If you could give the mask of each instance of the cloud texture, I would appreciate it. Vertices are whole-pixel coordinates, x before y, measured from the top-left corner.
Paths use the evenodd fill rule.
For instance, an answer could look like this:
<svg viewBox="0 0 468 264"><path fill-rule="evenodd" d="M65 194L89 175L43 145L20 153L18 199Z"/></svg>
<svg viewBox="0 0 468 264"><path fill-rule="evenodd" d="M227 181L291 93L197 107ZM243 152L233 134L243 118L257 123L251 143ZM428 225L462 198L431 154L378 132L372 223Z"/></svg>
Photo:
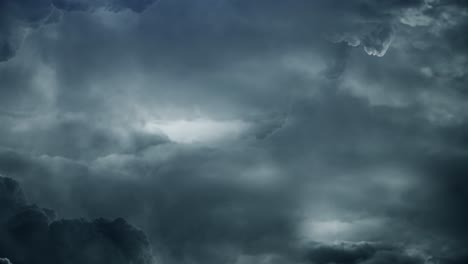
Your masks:
<svg viewBox="0 0 468 264"><path fill-rule="evenodd" d="M97 219L91 222L83 219L73 220L61 220L55 221L55 214L52 210L40 208L35 205L28 204L17 182L9 178L1 177L0 182L1 195L0 200L1 207L0 230L1 237L0 242L0 255L9 257L0 259L1 263L10 263L9 258L15 263L127 263L136 263L140 264L153 263L150 246L144 234L130 225L121 218L111 221L103 219Z"/></svg>
<svg viewBox="0 0 468 264"><path fill-rule="evenodd" d="M468 159L467 51L468 5L462 1L442 0L380 1L300 0L294 1L260 0L168 0L154 1L106 0L14 1L0 0L0 173L15 180L3 179L0 188L0 225L7 236L0 236L0 256L15 263L29 263L31 258L49 261L42 246L53 248L56 263L65 258L91 263L114 257L116 263L145 263L150 248L157 263L247 264L252 263L338 263L342 264L413 263L435 264L466 263L468 236L466 205L468 197ZM45 210L26 201L55 210Z"/></svg>

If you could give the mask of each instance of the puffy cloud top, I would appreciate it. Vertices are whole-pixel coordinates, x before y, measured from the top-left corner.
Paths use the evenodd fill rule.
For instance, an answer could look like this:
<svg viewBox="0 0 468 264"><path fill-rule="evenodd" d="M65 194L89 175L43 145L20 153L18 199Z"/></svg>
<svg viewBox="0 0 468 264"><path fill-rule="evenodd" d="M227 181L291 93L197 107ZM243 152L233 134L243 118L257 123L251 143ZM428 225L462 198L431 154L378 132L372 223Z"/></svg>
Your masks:
<svg viewBox="0 0 468 264"><path fill-rule="evenodd" d="M90 263L119 263L148 264L153 263L152 255L148 240L143 232L133 227L120 217L112 221L100 218L90 222L84 219L55 221L53 211L28 204L17 182L9 178L0 177L0 209L1 215L0 220L0 256L9 257L0 259L0 263L7 264L10 258L15 263Z"/></svg>

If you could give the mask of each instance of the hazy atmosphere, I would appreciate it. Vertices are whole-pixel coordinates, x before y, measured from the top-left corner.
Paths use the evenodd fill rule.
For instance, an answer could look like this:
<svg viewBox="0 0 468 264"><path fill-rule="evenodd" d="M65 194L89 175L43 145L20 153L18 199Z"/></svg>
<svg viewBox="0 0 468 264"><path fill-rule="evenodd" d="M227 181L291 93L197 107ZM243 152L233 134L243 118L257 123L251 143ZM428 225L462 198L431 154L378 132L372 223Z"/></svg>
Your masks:
<svg viewBox="0 0 468 264"><path fill-rule="evenodd" d="M468 264L468 0L73 0L0 0L0 264L379 264Z"/></svg>

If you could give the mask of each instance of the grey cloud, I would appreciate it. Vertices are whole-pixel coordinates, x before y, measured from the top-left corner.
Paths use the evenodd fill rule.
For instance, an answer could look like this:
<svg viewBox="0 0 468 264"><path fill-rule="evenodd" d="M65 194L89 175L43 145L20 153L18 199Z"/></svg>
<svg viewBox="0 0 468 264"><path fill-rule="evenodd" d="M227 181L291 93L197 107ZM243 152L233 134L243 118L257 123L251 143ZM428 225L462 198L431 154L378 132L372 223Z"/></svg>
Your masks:
<svg viewBox="0 0 468 264"><path fill-rule="evenodd" d="M51 3L56 7L63 10L70 11L86 11L92 9L103 7L113 11L120 11L127 8L138 13L143 11L157 0L100 0L96 1L84 0L52 0Z"/></svg>
<svg viewBox="0 0 468 264"><path fill-rule="evenodd" d="M2 15L2 19L0 29L0 62L8 60L15 56L16 52L24 38L23 33L25 27L35 27L43 23L47 17L52 13L52 7L49 0L41 0L39 1L2 1L0 4L0 14Z"/></svg>
<svg viewBox="0 0 468 264"><path fill-rule="evenodd" d="M120 218L112 221L103 219L98 219L91 222L86 220L64 220L54 221L54 214L52 210L44 209L26 203L17 182L8 178L0 177L0 184L3 193L0 199L1 206L0 231L0 254L7 257L15 263L61 263L65 262L74 263L101 263L105 262L120 263L153 263L152 255L149 243L144 234Z"/></svg>
<svg viewBox="0 0 468 264"><path fill-rule="evenodd" d="M384 56L390 46L394 36L394 31L391 25L387 24L382 24L378 25L370 26L371 29L367 32L365 32L358 34L351 33L337 34L331 37L331 41L336 43L345 42L350 46L355 47L362 45L364 50L367 54L380 57Z"/></svg>
<svg viewBox="0 0 468 264"><path fill-rule="evenodd" d="M334 263L341 264L349 264L354 263L358 264L363 263L369 264L380 263L421 264L426 262L421 256L412 256L405 252L404 249L396 246L376 243L362 242L353 243L349 242L343 242L329 245L320 244L316 245L311 249L309 251L306 258L312 263L319 264Z"/></svg>
<svg viewBox="0 0 468 264"><path fill-rule="evenodd" d="M60 159L26 157L15 152L3 153L1 171L24 179L29 189L44 188L52 195L48 198L40 193L35 194L35 198L47 200L48 205L53 201L60 201L54 207L93 217L103 214L108 217L121 214L145 227L155 245L156 252L166 261L201 261L206 263L224 260L235 261L237 254L284 254L289 258L296 248L298 215L301 194L308 193L307 202L319 207L321 196L327 196L328 184L319 176L327 175L327 181L339 185L347 182L335 174L345 171L355 178L344 192L332 190L333 199L326 202L346 211L364 210L374 216L385 217L390 212L393 224L413 231L412 241L425 240L424 231L441 238L455 224L453 216L459 214L460 207L454 201L464 201L462 196L443 194L453 204L440 219L431 217L436 212L424 209L426 198L431 198L437 186L444 187L432 177L425 178L424 191L418 191L419 186L410 185L408 190L392 189L373 183L363 174L368 167L396 164L402 168L411 166L425 175L434 170L419 162L435 163L428 157L420 156L425 147L438 148L437 143L450 147L463 142L463 134L450 136L451 144L437 134L457 133L461 128L433 128L431 124L423 119L415 120L412 114L417 115L414 109L394 110L388 107L371 107L363 100L331 93L315 102L296 102L288 119L281 128L261 141L270 152L252 152L248 155L222 150L198 148L183 148L171 143L156 145L134 154L108 156L108 164L96 169L93 164L82 164ZM262 187L262 181L255 184L256 177L262 177L262 171L255 171L256 164L269 168L262 155L274 155L273 163L295 174L293 179L279 177L280 185L272 183L271 187ZM397 240L402 237L378 228L372 236L383 240ZM405 208L391 197L397 194L404 197L413 192L420 194L408 200ZM391 253L379 253L376 257L406 262ZM48 181L46 186L35 177L36 172ZM75 208L66 203L67 198L79 205ZM333 114L335 118L323 119L324 113ZM379 195L379 200L369 201L369 196ZM452 234L446 238L451 241L460 239ZM312 189L307 189L309 181L317 185ZM364 123L370 130L365 133L361 131ZM314 146L313 152L299 146ZM343 120L347 120L346 129L338 129L343 126ZM63 183L74 188L63 190ZM313 167L306 166L312 162L320 164ZM418 220L414 223L407 222L407 218ZM122 179L118 172L125 172L126 176ZM314 124L322 124L318 131ZM463 220L455 230L460 230ZM435 222L426 222L430 217ZM84 192L88 193L86 197L80 195ZM294 188L294 195L288 192ZM269 206L274 201L276 207ZM461 235L460 242L466 239ZM353 153L352 159L347 153Z"/></svg>
<svg viewBox="0 0 468 264"><path fill-rule="evenodd" d="M7 178L2 179L0 187L1 189L0 196L0 200L2 203L2 208L10 208L10 210L12 210L23 204L25 204L26 201L22 190L17 182L11 179Z"/></svg>
<svg viewBox="0 0 468 264"><path fill-rule="evenodd" d="M39 8L30 15L32 30L14 59L0 64L0 172L20 181L32 201L55 210L67 218L123 218L144 230L158 259L164 263L310 263L388 263L466 263L467 217L464 212L467 136L466 85L467 73L464 35L466 4L456 1L423 1L217 1L163 0L152 6L150 1L107 1L63 0L53 2L54 12L63 13L60 21L44 17L48 8ZM92 251L113 252L115 247L101 244L102 230L126 229L125 225L112 222L71 220L56 222L53 212L37 207L28 207L16 212L12 200L0 205L0 209L15 212L10 223L19 236L38 240L43 229L75 229L84 234L75 240L57 235L55 239ZM216 142L176 143L156 128L159 123L195 122L205 120L221 123L232 120L249 124L240 136ZM94 239L97 233L100 237L89 247L79 239ZM200 132L194 127L175 131L189 134ZM334 245L329 241L368 241ZM413 248L431 257L412 256ZM9 19L5 29L17 31ZM417 12L429 21L412 17ZM59 248L57 252L71 252L71 248ZM23 231L22 225L38 232Z"/></svg>
<svg viewBox="0 0 468 264"><path fill-rule="evenodd" d="M41 0L35 1L23 0L17 1L5 0L0 3L0 13L2 17L0 23L0 62L7 61L15 56L16 52L20 47L27 30L33 28L33 29L45 24L56 22L60 16L60 11L86 11L102 7L117 12L125 9L129 9L135 12L141 12L155 2L155 0L135 0L131 1L125 0L105 0L99 1L77 0Z"/></svg>
<svg viewBox="0 0 468 264"><path fill-rule="evenodd" d="M338 91L323 90L322 96L307 100L296 100L286 121L279 118L281 126L262 140L239 142L228 150L208 147L185 147L169 142L155 144L142 142L143 147L126 152L112 152L93 160L92 149L82 153L91 158L86 162L49 156L41 156L2 150L0 157L0 172L22 179L29 193L49 207L57 208L67 215L103 216L110 217L121 215L143 227L154 243L155 252L168 262L192 261L208 263L235 261L239 254L263 255L275 253L287 258L297 258L298 226L303 203L319 208L322 201L353 219L353 211L358 211L366 216L389 218L395 228L407 231L397 235L380 225L370 233L358 233L349 239L368 239L397 241L402 238L417 244L431 236L451 243L456 253L437 252L438 240L432 239L430 250L437 256L461 254L464 237L464 215L460 213L464 196L451 191L452 186L459 186L464 167L434 162L440 158L426 155L426 150L455 154L458 148L465 149L464 127L438 127L420 116L421 109L406 108L397 109L387 106L372 106L366 101ZM397 177L397 186L391 187L374 179L373 172L367 175L365 170L389 166L416 171L403 177ZM436 172L460 167L442 182L437 180ZM390 252L375 255L379 258L409 261ZM267 131L278 121L265 119ZM424 181L423 185L406 185L404 181ZM119 150L123 141L117 140L113 149ZM458 164L456 156L451 156L447 162ZM352 182L339 175L344 172L352 177ZM428 164L441 165L440 169L434 169ZM325 214L317 209L317 219ZM332 186L348 185L344 190ZM398 200L407 199L404 207ZM370 201L368 196L380 198ZM87 138L87 133L81 132L82 137ZM436 202L441 196L447 199ZM256 145L247 148L246 143ZM400 188L398 180L404 180ZM444 213L434 217L440 210ZM99 149L100 145L90 144Z"/></svg>
<svg viewBox="0 0 468 264"><path fill-rule="evenodd" d="M131 158L124 167L133 174L149 174L150 178L141 176L140 180L132 179L116 180L120 175L113 171L120 168L95 169L91 166L84 170L79 164L71 164L62 169L60 163L54 169L48 162L22 157L23 165L13 165L20 156L12 159L8 171L2 166L4 173L22 177L27 189L49 187L50 200L38 193L30 194L44 201L47 205L54 204L65 213L74 215L80 212L88 217L122 215L144 227L153 242L156 255L166 261L189 261L211 263L222 261L235 261L237 253L254 254L273 251L281 254L288 249L283 245L284 241L292 241L295 236L291 220L295 214L282 204L291 204L291 200L282 190L272 186L269 192L264 193L261 186L248 188L242 180L236 180L234 172L220 170L215 163L203 170L203 164L216 156L219 163L234 170L237 163L243 163L247 166L256 166L251 162L232 155L236 162L230 161L229 155L209 150L203 151L197 150L188 155L177 150L175 157L163 162L157 162L151 152L140 158ZM50 182L55 181L56 173L67 175L65 179L73 189L63 193L61 179L53 185L45 186L31 175L20 171L28 167L32 174L42 167L40 174ZM67 196L80 204L76 209L66 204ZM267 208L272 200L276 201L278 208ZM218 174L219 179L207 177L210 173ZM80 193L86 190L88 194L85 198ZM162 148L159 152L167 152L171 149ZM113 197L110 201L105 197Z"/></svg>
<svg viewBox="0 0 468 264"><path fill-rule="evenodd" d="M111 124L106 121L99 121L91 122L85 120L79 116L63 116L59 115L45 116L36 116L22 116L18 118L14 118L14 123L6 117L4 121L6 125L11 123L12 127L6 127L0 130L3 134L2 145L5 147L21 149L27 149L39 154L85 160L94 159L103 156L120 153L135 153L151 146L166 143L169 141L163 134L152 134L142 131L138 131L130 129L123 132L118 129L110 130L108 128ZM24 129L17 130L13 127L25 125ZM50 137L57 139L52 141L48 140Z"/></svg>
<svg viewBox="0 0 468 264"><path fill-rule="evenodd" d="M12 58L15 54L15 50L16 50L18 45L15 40L11 38L7 32L6 32L1 35L0 44L1 48L0 55L0 59L1 61L5 61Z"/></svg>
<svg viewBox="0 0 468 264"><path fill-rule="evenodd" d="M381 25L367 35L363 40L364 50L370 55L374 55L380 57L384 56L388 49L392 41L393 37L393 30L391 26L387 25Z"/></svg>
<svg viewBox="0 0 468 264"><path fill-rule="evenodd" d="M10 259L4 258L0 258L0 263L3 264L10 264L12 263L8 260Z"/></svg>

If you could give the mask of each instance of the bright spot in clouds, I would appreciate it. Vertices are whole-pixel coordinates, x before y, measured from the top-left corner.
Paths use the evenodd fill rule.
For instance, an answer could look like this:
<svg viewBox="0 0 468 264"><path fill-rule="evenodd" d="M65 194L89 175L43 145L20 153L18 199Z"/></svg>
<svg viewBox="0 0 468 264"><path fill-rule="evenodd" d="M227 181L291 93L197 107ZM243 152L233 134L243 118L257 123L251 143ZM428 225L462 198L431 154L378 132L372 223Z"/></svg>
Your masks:
<svg viewBox="0 0 468 264"><path fill-rule="evenodd" d="M308 235L319 241L324 241L328 242L342 239L343 234L349 231L350 227L349 223L337 220L331 220L329 221L316 221L309 223L306 228L307 234Z"/></svg>
<svg viewBox="0 0 468 264"><path fill-rule="evenodd" d="M357 237L365 237L365 235L376 231L387 225L386 219L382 218L371 218L366 218L350 220L331 219L325 220L310 219L303 222L300 229L301 235L305 241L310 241L330 243L336 241L340 241L353 240Z"/></svg>
<svg viewBox="0 0 468 264"><path fill-rule="evenodd" d="M239 120L221 120L223 121L207 119L194 119L192 120L169 120L148 122L145 126L145 130L152 132L162 132L168 136L170 140L179 143L191 143L214 142L221 140L233 139L241 135L249 126L246 122Z"/></svg>

